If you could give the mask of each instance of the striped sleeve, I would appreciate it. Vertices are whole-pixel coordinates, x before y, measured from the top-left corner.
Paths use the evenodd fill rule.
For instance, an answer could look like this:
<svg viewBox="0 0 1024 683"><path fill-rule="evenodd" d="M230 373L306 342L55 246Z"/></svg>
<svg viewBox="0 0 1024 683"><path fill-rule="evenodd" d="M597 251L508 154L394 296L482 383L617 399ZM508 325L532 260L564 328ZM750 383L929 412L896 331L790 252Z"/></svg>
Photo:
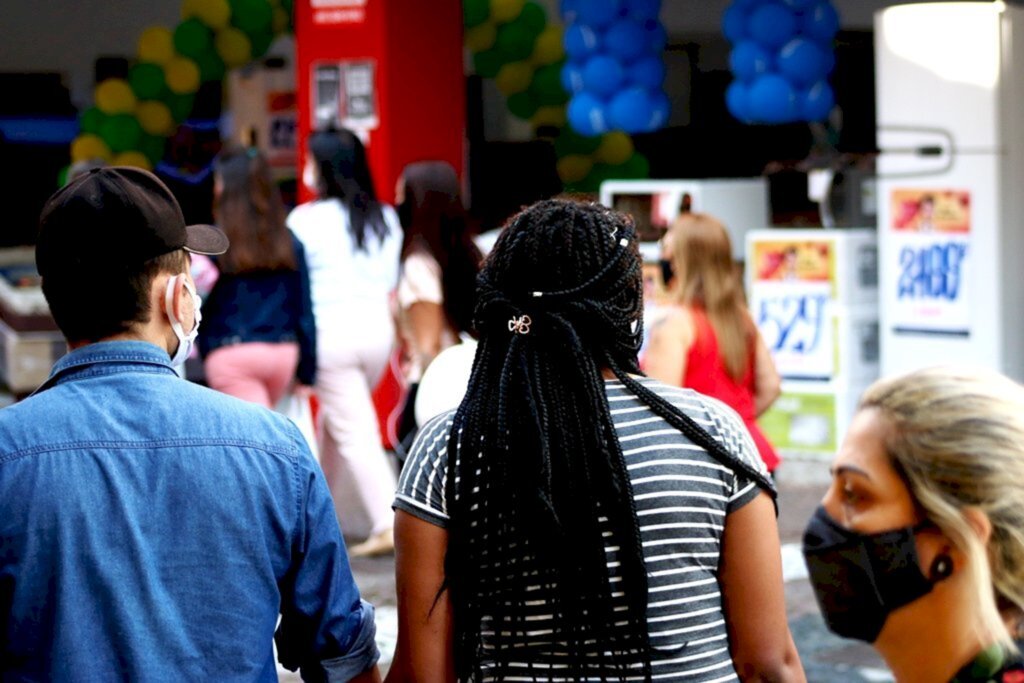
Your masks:
<svg viewBox="0 0 1024 683"><path fill-rule="evenodd" d="M431 524L444 528L448 525L447 501L446 497L448 436L452 426L454 410L437 416L426 423L419 431L400 475L393 508L403 511Z"/></svg>
<svg viewBox="0 0 1024 683"><path fill-rule="evenodd" d="M721 401L712 397L702 396L704 407L712 425L710 432L730 453L760 473L770 481L766 468L746 427L736 412ZM732 512L741 508L756 498L761 490L755 481L741 471L736 471L733 476L733 483L728 504L728 512Z"/></svg>

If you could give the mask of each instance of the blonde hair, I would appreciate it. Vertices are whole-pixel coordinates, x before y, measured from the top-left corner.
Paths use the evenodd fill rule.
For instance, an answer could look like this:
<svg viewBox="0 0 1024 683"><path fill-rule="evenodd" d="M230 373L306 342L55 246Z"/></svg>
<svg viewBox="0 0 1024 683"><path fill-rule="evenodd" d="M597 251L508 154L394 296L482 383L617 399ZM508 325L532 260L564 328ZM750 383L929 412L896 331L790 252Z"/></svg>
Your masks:
<svg viewBox="0 0 1024 683"><path fill-rule="evenodd" d="M744 304L742 287L732 257L732 248L728 234L723 224L712 216L700 213L685 213L678 216L671 227L671 236L676 284L676 301L688 307L699 307L704 310L715 333L721 358L733 380L740 380L750 367L753 324Z"/></svg>
<svg viewBox="0 0 1024 683"><path fill-rule="evenodd" d="M987 370L949 367L936 367L876 382L863 394L859 409L876 409L891 425L885 444L888 454L907 481L911 493L928 518L969 558L978 602L982 606L983 630L1012 650L1014 644L998 608L1012 606L1019 617L1024 606L1024 387L1001 375ZM993 530L986 548L963 512L971 507L986 514Z"/></svg>

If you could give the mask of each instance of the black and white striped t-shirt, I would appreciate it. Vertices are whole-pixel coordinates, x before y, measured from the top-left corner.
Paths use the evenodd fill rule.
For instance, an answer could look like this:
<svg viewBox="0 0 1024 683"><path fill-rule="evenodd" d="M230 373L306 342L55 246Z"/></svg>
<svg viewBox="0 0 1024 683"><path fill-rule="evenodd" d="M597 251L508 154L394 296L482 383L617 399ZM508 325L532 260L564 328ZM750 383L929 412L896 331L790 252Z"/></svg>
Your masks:
<svg viewBox="0 0 1024 683"><path fill-rule="evenodd" d="M711 682L735 680L717 575L725 516L753 500L761 492L752 480L726 467L650 410L617 381L606 381L606 390L613 420L632 481L648 574L648 626L653 653L653 679L657 681L694 681ZM395 507L437 526L448 526L446 490L447 446L453 411L430 420L420 432L399 481ZM764 473L764 466L740 418L721 402L689 390L671 387L646 378L641 382L685 412L735 455ZM503 673L507 681L564 681L558 675L559 647L549 639L544 622L553 618L545 608L543 592L524 583L523 605L531 605L536 630L527 635L535 640L525 646L534 664L552 671L549 678L527 669L526 663L510 665ZM608 565L616 582L616 548L608 547Z"/></svg>

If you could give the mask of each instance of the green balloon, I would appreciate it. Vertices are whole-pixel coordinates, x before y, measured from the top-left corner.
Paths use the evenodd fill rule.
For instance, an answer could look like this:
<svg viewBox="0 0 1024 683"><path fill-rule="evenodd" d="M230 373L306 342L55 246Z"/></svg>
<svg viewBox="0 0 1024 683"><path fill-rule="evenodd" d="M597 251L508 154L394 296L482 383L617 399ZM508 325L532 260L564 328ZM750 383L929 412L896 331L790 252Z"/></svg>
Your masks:
<svg viewBox="0 0 1024 683"><path fill-rule="evenodd" d="M517 20L500 26L497 30L497 36L494 49L504 55L505 62L522 61L531 56L537 36L532 33Z"/></svg>
<svg viewBox="0 0 1024 683"><path fill-rule="evenodd" d="M529 119L535 114L540 105L528 92L521 92L510 96L507 100L507 105L511 113L515 116L521 119Z"/></svg>
<svg viewBox="0 0 1024 683"><path fill-rule="evenodd" d="M561 74L563 63L559 63L543 66L537 69L530 87L530 92L541 105L549 106L565 104L571 98L562 85Z"/></svg>
<svg viewBox="0 0 1024 683"><path fill-rule="evenodd" d="M250 36L251 46L251 52L254 59L263 56L268 50L274 39L273 33L269 31L262 31Z"/></svg>
<svg viewBox="0 0 1024 683"><path fill-rule="evenodd" d="M196 63L199 69L201 82L219 81L224 77L226 70L225 64L215 50L210 50L202 54L196 58Z"/></svg>
<svg viewBox="0 0 1024 683"><path fill-rule="evenodd" d="M650 166L649 162L645 156L636 152L625 162L617 167L619 176L626 179L647 179L650 175Z"/></svg>
<svg viewBox="0 0 1024 683"><path fill-rule="evenodd" d="M231 23L251 37L262 32L272 31L273 8L267 0L229 0L231 11Z"/></svg>
<svg viewBox="0 0 1024 683"><path fill-rule="evenodd" d="M463 0L462 5L463 9L464 27L471 28L481 24L488 19L490 15L489 0Z"/></svg>
<svg viewBox="0 0 1024 683"><path fill-rule="evenodd" d="M178 25L173 34L173 44L179 54L196 59L212 47L213 32L197 18L190 18Z"/></svg>
<svg viewBox="0 0 1024 683"><path fill-rule="evenodd" d="M80 130L84 133L99 134L100 129L106 117L104 113L96 107L91 107L83 112L80 118Z"/></svg>
<svg viewBox="0 0 1024 683"><path fill-rule="evenodd" d="M503 65L508 61L505 55L496 49L492 49L476 53L473 58L474 68L477 74L485 78L494 78L500 70Z"/></svg>
<svg viewBox="0 0 1024 683"><path fill-rule="evenodd" d="M70 170L70 165L69 165L62 168L59 172L57 178L57 187L62 187L67 184L67 180L68 174Z"/></svg>
<svg viewBox="0 0 1024 683"><path fill-rule="evenodd" d="M585 137L578 134L571 130L571 127L565 126L554 143L556 154L559 158L573 154L580 154L586 156L592 154L600 147L601 141L601 136Z"/></svg>
<svg viewBox="0 0 1024 683"><path fill-rule="evenodd" d="M138 150L149 159L152 164L156 165L163 158L166 141L163 137L143 133L139 143Z"/></svg>
<svg viewBox="0 0 1024 683"><path fill-rule="evenodd" d="M129 73L128 80L131 87L138 100L160 99L165 88L164 70L159 64L140 62L132 67Z"/></svg>
<svg viewBox="0 0 1024 683"><path fill-rule="evenodd" d="M174 121L179 123L187 119L191 113L194 102L194 94L189 93L183 94L173 94L169 96L166 102L172 114Z"/></svg>
<svg viewBox="0 0 1024 683"><path fill-rule="evenodd" d="M545 9L537 3L532 1L525 4L521 13L515 22L520 23L535 37L543 31L547 24L547 19Z"/></svg>
<svg viewBox="0 0 1024 683"><path fill-rule="evenodd" d="M135 149L143 133L141 126L135 116L128 114L118 114L110 116L102 123L99 135L105 141L112 152L117 153Z"/></svg>

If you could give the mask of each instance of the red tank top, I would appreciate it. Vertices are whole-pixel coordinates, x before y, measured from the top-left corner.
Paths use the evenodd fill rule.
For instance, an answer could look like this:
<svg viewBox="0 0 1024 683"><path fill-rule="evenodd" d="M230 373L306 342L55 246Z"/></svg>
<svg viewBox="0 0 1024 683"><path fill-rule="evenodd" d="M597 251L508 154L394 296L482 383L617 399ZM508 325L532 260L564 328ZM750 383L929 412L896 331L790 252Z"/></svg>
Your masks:
<svg viewBox="0 0 1024 683"><path fill-rule="evenodd" d="M773 471L779 462L779 457L756 423L754 411L754 351L751 346L747 366L740 381L733 379L721 357L715 332L704 310L697 306L689 309L694 329L694 340L687 355L683 386L720 400L735 410L743 420L768 470Z"/></svg>

